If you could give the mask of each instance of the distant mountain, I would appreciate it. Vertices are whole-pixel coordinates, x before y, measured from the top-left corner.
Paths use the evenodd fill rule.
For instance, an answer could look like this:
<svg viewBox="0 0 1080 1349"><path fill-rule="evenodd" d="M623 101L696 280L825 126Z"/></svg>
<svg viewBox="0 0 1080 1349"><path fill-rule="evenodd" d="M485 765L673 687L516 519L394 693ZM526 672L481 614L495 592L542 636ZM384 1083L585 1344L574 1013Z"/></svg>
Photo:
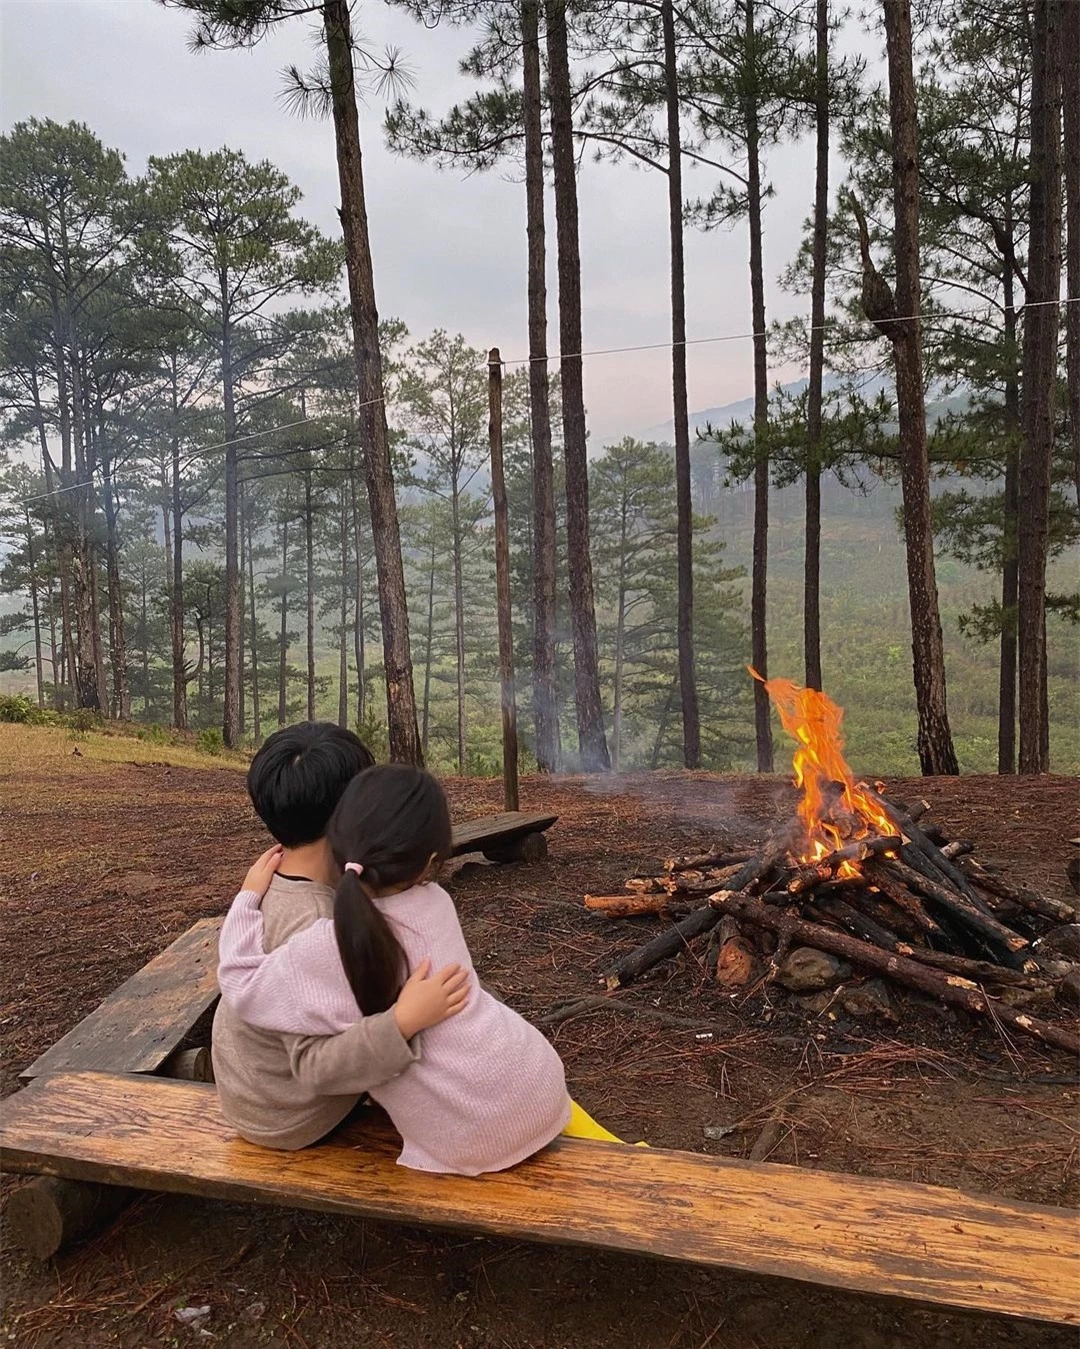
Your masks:
<svg viewBox="0 0 1080 1349"><path fill-rule="evenodd" d="M707 426L725 429L736 423L749 424L753 416L753 398L749 397L735 402L690 413L689 422L691 442ZM638 439L660 443L671 443L674 439L674 424L671 420L638 433ZM864 397L874 398L882 391L892 391L892 381L884 376L875 374L867 376L860 389ZM781 386L785 393L796 396L806 389L808 380L801 379ZM826 392L842 387L845 382L839 377L830 375L825 378Z"/></svg>

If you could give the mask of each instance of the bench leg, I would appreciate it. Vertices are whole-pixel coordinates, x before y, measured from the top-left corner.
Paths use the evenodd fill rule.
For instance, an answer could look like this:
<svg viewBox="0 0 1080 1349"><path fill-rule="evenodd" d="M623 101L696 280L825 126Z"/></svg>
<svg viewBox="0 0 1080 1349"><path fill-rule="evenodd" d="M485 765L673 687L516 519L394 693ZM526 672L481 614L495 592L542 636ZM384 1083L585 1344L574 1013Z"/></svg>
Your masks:
<svg viewBox="0 0 1080 1349"><path fill-rule="evenodd" d="M505 845L484 850L484 855L487 860L497 863L536 863L541 861L548 855L548 844L545 834L538 832L533 832Z"/></svg>
<svg viewBox="0 0 1080 1349"><path fill-rule="evenodd" d="M14 1242L35 1259L49 1260L63 1248L112 1221L135 1197L135 1192L127 1188L39 1175L11 1194L6 1208L6 1227Z"/></svg>

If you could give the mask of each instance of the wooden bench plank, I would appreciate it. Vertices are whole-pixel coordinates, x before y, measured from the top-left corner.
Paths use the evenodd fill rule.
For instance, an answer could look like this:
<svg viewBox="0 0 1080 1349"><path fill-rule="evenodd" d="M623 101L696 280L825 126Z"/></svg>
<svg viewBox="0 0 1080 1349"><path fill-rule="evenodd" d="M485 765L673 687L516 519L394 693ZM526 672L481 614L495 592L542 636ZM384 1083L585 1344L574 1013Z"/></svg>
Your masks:
<svg viewBox="0 0 1080 1349"><path fill-rule="evenodd" d="M20 1075L24 1081L46 1074L77 1070L93 1070L121 1073L152 1072L159 1068L217 999L217 940L222 918L203 918L129 979Z"/></svg>
<svg viewBox="0 0 1080 1349"><path fill-rule="evenodd" d="M930 1187L790 1167L563 1139L517 1169L475 1179L435 1176L396 1167L397 1138L378 1118L350 1124L323 1145L293 1153L270 1152L239 1141L221 1118L213 1090L198 1083L81 1073L41 1079L0 1106L0 1145L6 1170L52 1174L121 1185L442 1227L495 1236L616 1250L940 1305L1057 1323L1076 1323L1080 1268L1080 1230L1073 1212Z"/></svg>
<svg viewBox="0 0 1080 1349"><path fill-rule="evenodd" d="M542 833L551 827L558 819L558 815L520 812L503 813L478 819L454 826L452 832L452 855L456 856L510 844L531 833Z"/></svg>

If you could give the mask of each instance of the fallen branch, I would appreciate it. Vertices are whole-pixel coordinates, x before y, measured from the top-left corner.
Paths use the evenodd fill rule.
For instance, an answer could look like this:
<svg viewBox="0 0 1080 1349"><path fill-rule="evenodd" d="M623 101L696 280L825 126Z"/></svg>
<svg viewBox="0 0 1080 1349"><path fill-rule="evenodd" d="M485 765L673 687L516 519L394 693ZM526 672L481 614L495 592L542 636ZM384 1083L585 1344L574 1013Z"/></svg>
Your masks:
<svg viewBox="0 0 1080 1349"><path fill-rule="evenodd" d="M728 913L777 932L787 929L799 942L873 970L944 1002L1019 1030L1074 1055L1080 1055L1080 1036L1060 1026L1020 1013L991 998L971 980L955 974L941 974L909 957L885 951L851 936L815 923L785 915L745 894L720 893L712 901L719 913Z"/></svg>

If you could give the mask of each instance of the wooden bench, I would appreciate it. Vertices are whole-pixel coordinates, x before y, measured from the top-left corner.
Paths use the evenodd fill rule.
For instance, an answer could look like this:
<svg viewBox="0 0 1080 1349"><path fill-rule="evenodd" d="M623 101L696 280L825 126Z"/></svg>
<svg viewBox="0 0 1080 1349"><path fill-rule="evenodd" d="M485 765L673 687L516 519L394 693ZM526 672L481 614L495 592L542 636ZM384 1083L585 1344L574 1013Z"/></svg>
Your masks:
<svg viewBox="0 0 1080 1349"><path fill-rule="evenodd" d="M162 1067L186 1037L202 1015L217 1002L217 940L222 918L201 919L123 984L21 1074L22 1081L70 1070L92 1070L119 1073L152 1073Z"/></svg>
<svg viewBox="0 0 1080 1349"><path fill-rule="evenodd" d="M823 1286L1054 1323L1076 1324L1080 1268L1080 1237L1074 1212L917 1185L775 1165L563 1139L517 1169L474 1179L430 1175L397 1167L398 1139L381 1117L351 1122L325 1143L296 1153L272 1152L241 1142L221 1118L213 1089L161 1078L79 1073L42 1078L0 1105L0 1146L5 1170L62 1176L117 1185L461 1230L476 1234L635 1253L722 1269L790 1278Z"/></svg>
<svg viewBox="0 0 1080 1349"><path fill-rule="evenodd" d="M516 811L481 818L454 826L452 833L452 856L479 852L493 862L539 861L548 853L545 833L558 819L557 815Z"/></svg>

